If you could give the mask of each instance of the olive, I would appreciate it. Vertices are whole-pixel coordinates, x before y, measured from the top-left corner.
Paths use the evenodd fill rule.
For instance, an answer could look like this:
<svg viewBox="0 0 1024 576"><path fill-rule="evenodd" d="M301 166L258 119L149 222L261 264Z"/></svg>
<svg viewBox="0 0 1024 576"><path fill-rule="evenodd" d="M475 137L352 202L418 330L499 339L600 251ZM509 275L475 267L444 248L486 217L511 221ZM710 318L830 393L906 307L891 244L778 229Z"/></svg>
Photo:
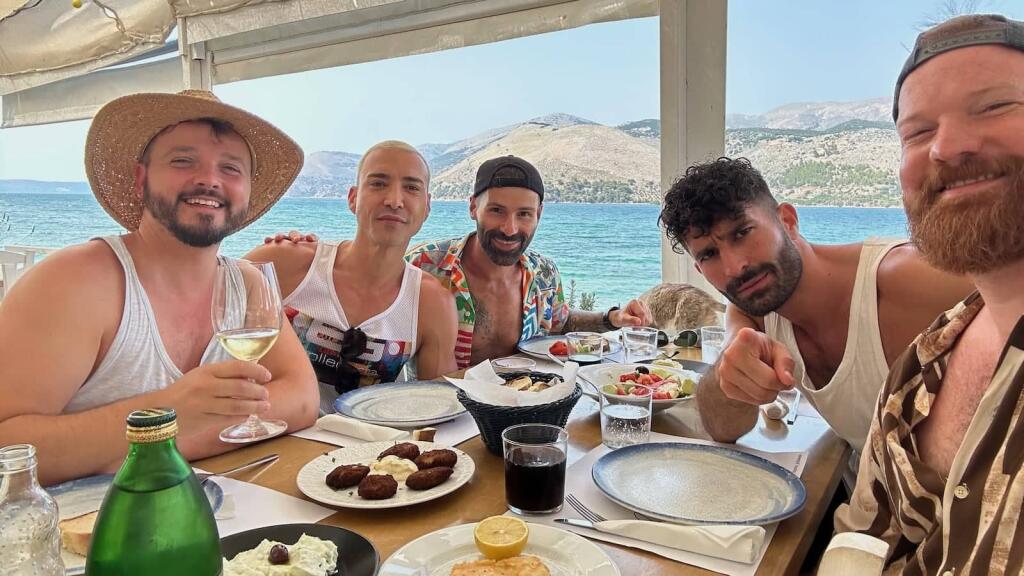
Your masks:
<svg viewBox="0 0 1024 576"><path fill-rule="evenodd" d="M637 366L635 370L637 374L648 374L650 373L648 368L643 366Z"/></svg>
<svg viewBox="0 0 1024 576"><path fill-rule="evenodd" d="M276 544L269 551L268 559L270 564L275 565L287 564L289 561L289 553L287 547L281 544Z"/></svg>

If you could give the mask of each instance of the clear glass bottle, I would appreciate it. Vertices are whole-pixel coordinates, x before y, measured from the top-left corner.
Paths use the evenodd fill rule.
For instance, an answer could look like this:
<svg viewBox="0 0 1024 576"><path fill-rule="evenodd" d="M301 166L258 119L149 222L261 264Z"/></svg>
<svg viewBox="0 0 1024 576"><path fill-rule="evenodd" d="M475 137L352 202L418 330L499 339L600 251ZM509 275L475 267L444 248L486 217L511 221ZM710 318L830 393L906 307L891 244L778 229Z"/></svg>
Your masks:
<svg viewBox="0 0 1024 576"><path fill-rule="evenodd" d="M131 445L126 459L117 473L100 509L87 559L86 572L88 576L160 576L169 575L215 576L221 573L222 564L217 526L210 505L191 467L178 451L175 442L177 431L176 415L173 409L159 408L132 412L127 419L127 437Z"/></svg>
<svg viewBox="0 0 1024 576"><path fill-rule="evenodd" d="M26 443L0 448L0 576L63 576L65 567L61 558L58 509L55 500L39 486L36 470L37 463L35 447Z"/></svg>

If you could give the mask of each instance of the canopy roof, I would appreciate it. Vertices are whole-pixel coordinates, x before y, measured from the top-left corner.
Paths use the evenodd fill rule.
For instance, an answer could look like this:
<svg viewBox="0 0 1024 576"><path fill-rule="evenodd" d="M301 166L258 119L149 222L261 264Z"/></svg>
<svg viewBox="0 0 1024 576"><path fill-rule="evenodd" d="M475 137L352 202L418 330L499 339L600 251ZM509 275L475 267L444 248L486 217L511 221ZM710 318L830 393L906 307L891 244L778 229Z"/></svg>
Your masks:
<svg viewBox="0 0 1024 576"><path fill-rule="evenodd" d="M90 118L102 104L120 95L143 91L176 91L185 87L210 88L217 84L468 46L580 26L590 23L658 15L658 0L102 0L83 0L82 8L74 9L69 0L0 0L0 93L3 97L3 127L9 127ZM177 27L178 47L166 41Z"/></svg>

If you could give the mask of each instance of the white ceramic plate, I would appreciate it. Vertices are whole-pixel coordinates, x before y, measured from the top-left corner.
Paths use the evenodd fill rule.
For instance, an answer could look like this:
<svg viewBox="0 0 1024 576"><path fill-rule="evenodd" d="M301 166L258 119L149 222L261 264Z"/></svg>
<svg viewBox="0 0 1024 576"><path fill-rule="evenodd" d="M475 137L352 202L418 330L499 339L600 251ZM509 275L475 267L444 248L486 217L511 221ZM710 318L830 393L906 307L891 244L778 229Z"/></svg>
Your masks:
<svg viewBox="0 0 1024 576"><path fill-rule="evenodd" d="M558 341L565 341L565 336L541 336L520 342L517 347L520 352L541 359L548 359L548 351L551 345ZM605 353L612 354L619 352L623 346L617 341L605 338L605 341L609 348ZM562 360L566 360L567 356L555 356Z"/></svg>
<svg viewBox="0 0 1024 576"><path fill-rule="evenodd" d="M592 477L597 487L612 500L625 507L649 517L681 524L708 524L763 525L779 521L800 512L806 500L806 490L801 480L788 470L761 457L724 447L681 443L651 443L624 447L605 454L592 467Z"/></svg>
<svg viewBox="0 0 1024 576"><path fill-rule="evenodd" d="M675 374L683 380L690 379L697 383L701 376L698 372L650 364L595 364L581 367L578 372L580 376L588 380L600 389L609 384L620 384L619 379L621 375L634 372L637 367L642 366L648 370L656 368ZM652 400L652 408L655 413L691 399L693 395L688 395L673 399Z"/></svg>
<svg viewBox="0 0 1024 576"><path fill-rule="evenodd" d="M451 420L465 412L465 408L457 399L457 388L447 383L438 381L413 381L409 382L379 384L350 391L338 397L335 401L335 410L342 415L366 422L380 425L405 428L415 428L439 423Z"/></svg>
<svg viewBox="0 0 1024 576"><path fill-rule="evenodd" d="M412 541L395 552L380 568L377 576L448 576L455 564L483 559L474 543L473 532L476 524L465 524L435 531ZM567 531L543 525L530 523L529 528L529 542L522 554L537 556L546 565L552 576L619 576L620 572L610 557L597 546L580 536Z"/></svg>
<svg viewBox="0 0 1024 576"><path fill-rule="evenodd" d="M309 462L297 474L297 485L301 492L310 498L324 504L343 508L380 509L402 507L432 500L447 495L467 483L474 474L475 464L469 456L456 448L428 442L414 442L422 452L442 448L452 450L458 457L452 476L441 484L428 490L419 491L408 489L403 482L399 482L398 492L392 498L381 500L367 500L358 495L356 486L335 491L326 485L326 476L337 466L358 463L368 465L377 459L378 454L399 442L393 441L386 441L341 448L320 456Z"/></svg>

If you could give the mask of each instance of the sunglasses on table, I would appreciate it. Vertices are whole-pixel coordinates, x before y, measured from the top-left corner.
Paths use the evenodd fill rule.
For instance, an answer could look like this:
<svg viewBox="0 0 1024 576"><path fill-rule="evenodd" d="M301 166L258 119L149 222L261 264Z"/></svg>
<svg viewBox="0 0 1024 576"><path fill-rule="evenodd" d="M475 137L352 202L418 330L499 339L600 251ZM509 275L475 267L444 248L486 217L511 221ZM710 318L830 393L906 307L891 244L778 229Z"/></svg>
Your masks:
<svg viewBox="0 0 1024 576"><path fill-rule="evenodd" d="M334 386L339 395L352 390L358 387L361 375L357 368L350 363L365 351L367 343L367 336L361 329L354 327L343 331L339 350L340 358L337 369L338 378L335 382Z"/></svg>
<svg viewBox="0 0 1024 576"><path fill-rule="evenodd" d="M700 341L700 335L698 330L685 329L687 330L681 330L671 342L677 347L695 347L699 345ZM668 335L663 331L659 331L659 341L668 342L669 340Z"/></svg>

